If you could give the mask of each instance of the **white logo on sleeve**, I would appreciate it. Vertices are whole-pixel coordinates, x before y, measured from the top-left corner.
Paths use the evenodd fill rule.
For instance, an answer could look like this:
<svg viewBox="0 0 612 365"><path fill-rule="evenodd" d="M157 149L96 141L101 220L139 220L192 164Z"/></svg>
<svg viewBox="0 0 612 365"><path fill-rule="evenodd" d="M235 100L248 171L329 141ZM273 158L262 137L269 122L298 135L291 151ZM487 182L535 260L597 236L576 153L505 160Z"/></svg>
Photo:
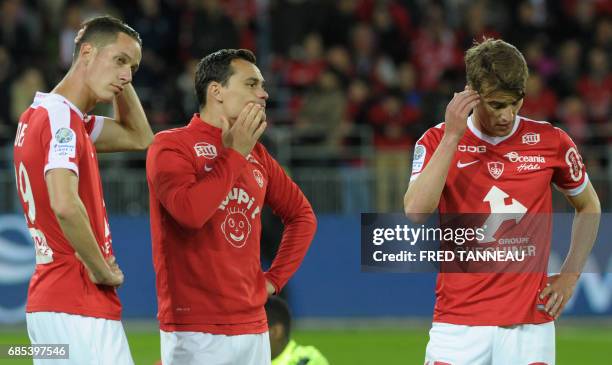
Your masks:
<svg viewBox="0 0 612 365"><path fill-rule="evenodd" d="M417 144L414 151L413 161L412 168L412 172L415 173L420 172L423 166L426 155L426 150L425 146L418 144Z"/></svg>
<svg viewBox="0 0 612 365"><path fill-rule="evenodd" d="M567 151L565 157L565 161L569 167L570 176L574 182L580 181L583 175L583 165L581 157L575 147L570 147Z"/></svg>
<svg viewBox="0 0 612 365"><path fill-rule="evenodd" d="M76 150L76 142L75 133L71 129L64 127L58 129L55 133L52 148L55 155L61 157L65 157L74 158Z"/></svg>

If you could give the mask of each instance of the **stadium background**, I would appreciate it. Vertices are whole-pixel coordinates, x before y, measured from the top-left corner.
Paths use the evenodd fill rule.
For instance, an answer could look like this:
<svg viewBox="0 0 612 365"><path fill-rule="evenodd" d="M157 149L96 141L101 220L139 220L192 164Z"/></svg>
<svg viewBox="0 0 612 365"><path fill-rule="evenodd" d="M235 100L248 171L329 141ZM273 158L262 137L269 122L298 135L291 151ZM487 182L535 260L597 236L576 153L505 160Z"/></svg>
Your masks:
<svg viewBox="0 0 612 365"><path fill-rule="evenodd" d="M26 343L23 306L34 257L15 191L11 152L18 115L28 107L36 90L47 91L56 84L71 64L73 40L82 19L108 13L124 19L140 33L144 43L142 64L133 81L155 132L186 123L197 107L193 89L194 68L199 58L219 48L248 48L256 52L270 95L267 112L270 124L263 140L311 200L320 220L319 230L305 263L285 291L298 323L295 337L301 342L318 346L333 364L421 364L433 302L434 275L359 273L359 212L399 212L409 173L412 145L424 130L440 121L452 93L464 87L463 51L483 36L503 37L523 51L531 71L522 116L549 121L567 130L579 146L605 212L611 208L612 76L609 71L612 48L612 0L509 1L341 0L337 1L277 0L142 0L136 1L0 0L0 272L0 344ZM155 317L156 308L148 223L148 198L144 170L144 154L100 155L101 170L116 252L127 277L121 291L128 335L137 364L152 364L159 356ZM558 327L558 364L602 363L609 360L612 341L612 274L583 275L575 295ZM278 237L279 222L266 213L263 256L272 257ZM569 206L560 194L554 194L555 211L569 211ZM605 225L598 244L609 244L609 225ZM109 107L100 107L95 114L110 114ZM21 363L15 360L0 359L0 363Z"/></svg>

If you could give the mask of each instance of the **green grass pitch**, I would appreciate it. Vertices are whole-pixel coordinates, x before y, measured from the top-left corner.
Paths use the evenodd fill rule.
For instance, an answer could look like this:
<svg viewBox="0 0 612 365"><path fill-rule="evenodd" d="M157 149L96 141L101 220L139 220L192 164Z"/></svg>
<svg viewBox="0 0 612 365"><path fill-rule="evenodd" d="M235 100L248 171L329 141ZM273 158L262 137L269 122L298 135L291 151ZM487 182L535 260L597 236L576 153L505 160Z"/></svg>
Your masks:
<svg viewBox="0 0 612 365"><path fill-rule="evenodd" d="M301 344L315 345L328 359L332 365L368 365L372 364L399 365L423 364L425 346L428 339L427 328L416 328L398 329L387 329L327 330L297 330L293 337ZM557 365L609 364L612 357L612 327L569 327L557 326ZM133 332L128 332L128 338L134 360L137 365L153 365L159 358L159 337L157 332ZM9 332L0 330L0 344L28 343L26 332ZM31 364L31 360L14 360L0 357L0 364Z"/></svg>

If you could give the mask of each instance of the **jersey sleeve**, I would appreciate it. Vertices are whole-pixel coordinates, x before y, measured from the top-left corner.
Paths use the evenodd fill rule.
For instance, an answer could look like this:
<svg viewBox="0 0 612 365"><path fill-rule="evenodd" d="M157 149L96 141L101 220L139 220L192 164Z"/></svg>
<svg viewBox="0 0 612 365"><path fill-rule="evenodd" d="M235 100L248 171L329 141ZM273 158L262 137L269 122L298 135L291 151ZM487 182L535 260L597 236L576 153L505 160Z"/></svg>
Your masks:
<svg viewBox="0 0 612 365"><path fill-rule="evenodd" d="M311 205L299 187L287 175L282 168L268 153L261 145L265 158L268 177L268 184L265 201L272 209L275 214L280 217L283 223L284 229L278 252L269 270L264 274L268 280L272 282L276 289L277 294L282 289L293 274L297 271L305 256L316 231L316 218Z"/></svg>
<svg viewBox="0 0 612 365"><path fill-rule="evenodd" d="M44 145L44 149L47 153L45 159L44 171L45 175L49 170L60 168L72 170L78 177L79 171L78 166L79 156L82 149L82 141L78 139L77 127L71 119L71 115L69 106L63 103L52 103L44 106L48 115L50 138L43 141Z"/></svg>
<svg viewBox="0 0 612 365"><path fill-rule="evenodd" d="M442 130L442 124L438 124L437 126L426 131L420 139L415 143L410 181L414 181L427 165L433 154L440 142Z"/></svg>
<svg viewBox="0 0 612 365"><path fill-rule="evenodd" d="M559 145L557 157L557 161L555 161L553 177L552 182L557 189L569 196L575 196L581 193L585 188L589 180L582 158L577 147L569 136L563 130L556 128L558 133L559 141Z"/></svg>
<svg viewBox="0 0 612 365"><path fill-rule="evenodd" d="M187 228L198 229L202 227L216 211L231 189L247 162L241 154L232 149L224 149L215 162L216 169L200 178L194 166L193 157L184 150L179 141L168 137L160 138L158 134L149 149L146 162L147 176L152 191L163 206L177 222Z"/></svg>
<svg viewBox="0 0 612 365"><path fill-rule="evenodd" d="M86 116L84 120L85 129L90 136L92 142L95 142L99 136L103 128L105 118L102 116L90 115L92 116Z"/></svg>

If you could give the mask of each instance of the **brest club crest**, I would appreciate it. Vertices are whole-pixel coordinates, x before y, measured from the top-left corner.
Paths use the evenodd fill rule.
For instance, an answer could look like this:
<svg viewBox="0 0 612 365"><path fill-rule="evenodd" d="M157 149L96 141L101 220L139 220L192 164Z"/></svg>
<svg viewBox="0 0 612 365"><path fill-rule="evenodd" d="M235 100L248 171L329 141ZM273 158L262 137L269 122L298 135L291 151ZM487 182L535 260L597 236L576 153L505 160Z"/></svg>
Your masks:
<svg viewBox="0 0 612 365"><path fill-rule="evenodd" d="M243 247L246 243L251 230L251 225L244 211L237 208L230 208L224 221L221 225L221 229L224 234L227 241L233 246L237 248Z"/></svg>
<svg viewBox="0 0 612 365"><path fill-rule="evenodd" d="M504 170L504 163L502 162L488 162L487 164L488 170L490 174L494 179L498 179L502 174Z"/></svg>
<svg viewBox="0 0 612 365"><path fill-rule="evenodd" d="M258 169L254 169L253 172L254 178L260 188L263 188L264 183L264 179L263 175Z"/></svg>

